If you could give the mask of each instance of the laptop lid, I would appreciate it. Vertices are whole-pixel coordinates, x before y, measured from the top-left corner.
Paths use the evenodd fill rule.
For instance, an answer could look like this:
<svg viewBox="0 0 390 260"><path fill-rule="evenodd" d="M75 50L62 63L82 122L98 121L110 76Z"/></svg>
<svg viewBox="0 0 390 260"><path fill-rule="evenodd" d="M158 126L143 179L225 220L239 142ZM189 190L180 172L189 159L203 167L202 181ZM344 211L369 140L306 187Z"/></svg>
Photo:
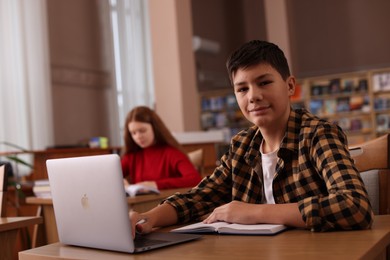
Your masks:
<svg viewBox="0 0 390 260"><path fill-rule="evenodd" d="M137 248L133 240L128 212L128 206L124 186L120 158L117 154L102 155L56 159L51 159L46 162L59 238L60 242L65 244L132 253L147 250L200 238L191 236L172 237L173 233L150 234L144 238L159 236L159 242L152 245L147 245Z"/></svg>

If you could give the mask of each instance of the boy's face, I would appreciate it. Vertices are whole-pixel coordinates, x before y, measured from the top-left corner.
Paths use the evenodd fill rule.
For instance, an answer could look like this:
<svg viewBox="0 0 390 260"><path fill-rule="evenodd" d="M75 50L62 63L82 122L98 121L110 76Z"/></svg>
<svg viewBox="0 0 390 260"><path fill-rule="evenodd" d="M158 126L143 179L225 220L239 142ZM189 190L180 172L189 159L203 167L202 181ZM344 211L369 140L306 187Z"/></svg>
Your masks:
<svg viewBox="0 0 390 260"><path fill-rule="evenodd" d="M244 116L251 122L261 128L272 130L280 130L280 127L285 127L290 111L290 102L289 97L294 94L295 88L295 79L291 75L288 79L284 80L278 72L273 67L268 64L259 64L243 69L238 69L236 73L233 76L234 91L239 106Z"/></svg>

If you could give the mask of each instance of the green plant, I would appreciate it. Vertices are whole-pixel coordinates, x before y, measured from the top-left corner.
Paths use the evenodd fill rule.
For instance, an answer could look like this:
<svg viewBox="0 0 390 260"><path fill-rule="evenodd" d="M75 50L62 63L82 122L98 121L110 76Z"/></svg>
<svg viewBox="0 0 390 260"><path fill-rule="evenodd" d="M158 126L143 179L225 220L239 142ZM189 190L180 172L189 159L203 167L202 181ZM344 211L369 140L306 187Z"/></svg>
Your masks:
<svg viewBox="0 0 390 260"><path fill-rule="evenodd" d="M17 149L17 152L13 153L14 152L7 153L3 156L6 158L10 161L14 162L16 166L16 179L15 176L9 177L8 182L8 186L10 187L14 187L15 189L15 193L17 194L16 198L24 198L25 196L24 192L21 189L17 172L19 172L17 168L19 164L26 166L31 169L34 169L33 165L21 159L17 156L17 154L22 153L28 153L30 152L26 149L22 147L12 143L4 141L1 141L0 144L1 144ZM17 200L16 203L16 207L19 207L19 204Z"/></svg>
<svg viewBox="0 0 390 260"><path fill-rule="evenodd" d="M31 169L33 169L33 165L17 157L16 153L14 154L3 156L9 159L7 160L13 161L18 164L18 163L26 166L30 168ZM29 151L26 149L25 149L22 147L12 143L4 141L1 141L0 144L3 144L10 147L18 149L21 153L22 152L28 153Z"/></svg>
<svg viewBox="0 0 390 260"><path fill-rule="evenodd" d="M16 148L18 151L14 153L7 153L4 157L10 161L15 162L17 168L18 164L20 164L26 166L31 169L34 169L33 165L21 159L16 155L20 153L29 153L29 151L20 146L17 145L9 142L4 141L0 141L0 145L1 144L14 148ZM15 193L15 201L13 205L17 210L17 212L18 212L20 208L20 204L19 200L25 198L25 194L21 188L21 186L17 177L15 180L14 176L10 177L9 176L8 183L7 181L9 187L14 187ZM20 234L26 241L28 245L31 245L31 239L29 231L25 228L24 228Z"/></svg>

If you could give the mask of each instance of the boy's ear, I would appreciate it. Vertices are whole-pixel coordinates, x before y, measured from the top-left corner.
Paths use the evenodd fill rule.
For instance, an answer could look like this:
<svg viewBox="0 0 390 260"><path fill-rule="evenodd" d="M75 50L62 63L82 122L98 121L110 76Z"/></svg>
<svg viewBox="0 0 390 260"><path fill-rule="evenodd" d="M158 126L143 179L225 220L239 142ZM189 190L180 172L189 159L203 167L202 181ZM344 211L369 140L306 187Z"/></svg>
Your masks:
<svg viewBox="0 0 390 260"><path fill-rule="evenodd" d="M296 83L295 77L291 76L287 79L287 82L288 92L289 96L290 96L294 95L295 91L295 87Z"/></svg>

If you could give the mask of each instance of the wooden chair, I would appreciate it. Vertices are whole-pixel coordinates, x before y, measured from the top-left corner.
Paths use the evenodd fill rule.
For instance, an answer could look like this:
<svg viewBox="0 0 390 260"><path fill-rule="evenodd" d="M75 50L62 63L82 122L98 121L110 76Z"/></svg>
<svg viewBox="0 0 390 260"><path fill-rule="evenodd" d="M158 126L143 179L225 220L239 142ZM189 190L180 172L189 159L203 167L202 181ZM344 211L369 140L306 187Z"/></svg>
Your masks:
<svg viewBox="0 0 390 260"><path fill-rule="evenodd" d="M379 137L356 146L350 147L350 153L355 162L355 164L361 175L367 189L373 209L375 214L390 214L390 157L389 159L390 151L390 134L386 134Z"/></svg>
<svg viewBox="0 0 390 260"><path fill-rule="evenodd" d="M8 178L5 169L5 165L1 165L0 168L0 204L0 217L6 217L6 202L7 198L6 194L7 188L7 180Z"/></svg>
<svg viewBox="0 0 390 260"><path fill-rule="evenodd" d="M187 153L188 156L190 160L195 167L198 171L199 173L203 174L204 166L204 160L203 149L198 149Z"/></svg>

